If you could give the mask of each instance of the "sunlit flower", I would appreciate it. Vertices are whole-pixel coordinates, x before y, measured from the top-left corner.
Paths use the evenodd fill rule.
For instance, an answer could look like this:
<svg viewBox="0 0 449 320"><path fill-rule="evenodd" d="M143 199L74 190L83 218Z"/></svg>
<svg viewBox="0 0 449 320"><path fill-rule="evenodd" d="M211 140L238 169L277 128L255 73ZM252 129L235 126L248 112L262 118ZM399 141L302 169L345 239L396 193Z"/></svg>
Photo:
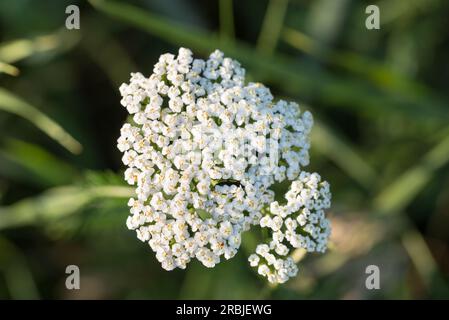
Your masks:
<svg viewBox="0 0 449 320"><path fill-rule="evenodd" d="M327 187L315 176L306 175L301 169L309 163L309 134L314 122L309 112L300 112L298 104L281 100L275 102L268 88L258 83L245 84L245 71L238 62L227 57L216 49L207 60L195 59L189 49L180 48L177 56L163 53L153 68L153 74L148 77L133 72L129 83L120 85L121 103L130 115L128 122L123 125L116 145L123 154L122 161L128 167L125 171L125 180L136 187L136 197L129 201L131 215L127 218L127 227L136 231L139 239L148 243L164 269L185 268L192 259L197 259L207 267L214 267L222 258L231 259L237 252L241 243L241 234L255 225L270 229L275 245L263 244L250 259L250 264L258 267L259 273L274 282L282 282L297 273L297 267L287 255L290 247L304 247L311 251L325 251L329 229L323 210L331 205ZM288 205L280 205L274 201L273 185L284 180L294 181L286 197ZM295 230L299 225L308 236L295 234Z"/></svg>

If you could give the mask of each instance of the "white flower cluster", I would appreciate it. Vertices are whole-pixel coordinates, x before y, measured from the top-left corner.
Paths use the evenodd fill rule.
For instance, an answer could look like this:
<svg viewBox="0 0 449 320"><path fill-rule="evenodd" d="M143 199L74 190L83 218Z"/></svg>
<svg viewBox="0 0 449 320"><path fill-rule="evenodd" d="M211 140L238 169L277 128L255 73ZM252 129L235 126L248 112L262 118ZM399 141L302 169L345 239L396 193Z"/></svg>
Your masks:
<svg viewBox="0 0 449 320"><path fill-rule="evenodd" d="M256 253L249 257L250 266L258 267L258 273L266 277L271 283L283 283L291 277L296 276L298 269L292 258L288 256L291 248L302 248L310 252L325 252L331 231L330 222L326 219L324 210L330 207L331 196L328 183L321 180L320 174L301 172L300 176L291 185L290 189L285 196L287 201L286 205L281 205L276 201L271 203L270 207L260 221L260 227L269 229L270 239L268 244L259 244L256 249Z"/></svg>
<svg viewBox="0 0 449 320"><path fill-rule="evenodd" d="M149 243L164 269L184 268L194 257L208 267L214 267L222 257L229 259L235 255L240 245L242 232L261 222L263 209L274 202L274 193L270 188L277 182L296 179L303 173L302 168L309 163L309 135L314 120L309 112L301 113L297 104L282 101L275 102L268 88L258 83L245 84L245 70L235 61L226 57L218 50L212 53L208 60L194 59L190 50L181 48L176 56L169 54L162 55L148 78L139 73L131 74L130 84L121 84L120 91L122 98L121 103L132 117L123 125L117 147L123 154L122 162L126 165L125 178L128 183L136 186L136 197L129 200L130 214L127 220L128 229L136 230L138 239Z"/></svg>

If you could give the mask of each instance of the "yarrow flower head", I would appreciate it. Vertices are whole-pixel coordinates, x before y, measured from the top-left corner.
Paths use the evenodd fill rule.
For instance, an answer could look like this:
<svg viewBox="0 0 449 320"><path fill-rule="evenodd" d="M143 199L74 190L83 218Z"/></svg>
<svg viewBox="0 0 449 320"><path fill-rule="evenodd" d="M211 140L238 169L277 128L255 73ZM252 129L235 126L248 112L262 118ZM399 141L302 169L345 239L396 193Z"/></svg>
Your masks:
<svg viewBox="0 0 449 320"><path fill-rule="evenodd" d="M189 49L180 48L177 56L169 54L162 55L148 78L139 73L131 74L130 84L121 84L122 104L130 114L129 121L123 125L116 145L123 154L122 161L126 165L125 180L136 187L136 196L129 200L130 214L127 220L127 228L135 230L140 240L148 243L164 269L185 268L192 259L197 259L207 267L213 267L223 259L231 259L240 247L242 234L256 224L271 231L269 244L261 244L249 259L250 265L258 268L258 272L272 282L284 282L298 272L294 260L287 256L291 248L304 248L310 251L325 251L330 231L329 223L323 213L330 205L329 185L321 180L320 175L307 173L302 169L309 164L309 134L313 125L312 115L308 112L301 112L297 104L281 100L275 101L269 89L258 83L245 83L245 71L238 62L226 57L217 49L207 60L195 59ZM285 196L287 203L281 205L274 201L273 185L287 180L291 182L290 190Z"/></svg>

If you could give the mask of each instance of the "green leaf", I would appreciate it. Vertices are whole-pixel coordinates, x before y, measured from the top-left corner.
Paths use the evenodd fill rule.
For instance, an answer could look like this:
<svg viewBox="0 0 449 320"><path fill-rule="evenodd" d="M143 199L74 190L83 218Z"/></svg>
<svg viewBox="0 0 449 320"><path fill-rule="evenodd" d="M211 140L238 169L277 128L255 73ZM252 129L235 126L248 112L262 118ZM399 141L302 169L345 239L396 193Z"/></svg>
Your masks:
<svg viewBox="0 0 449 320"><path fill-rule="evenodd" d="M391 213L397 213L403 210L427 184L441 167L449 162L449 136L446 136L420 160L418 164L409 169L388 186L381 191L374 201L374 206L377 211L384 214Z"/></svg>
<svg viewBox="0 0 449 320"><path fill-rule="evenodd" d="M37 127L72 153L77 154L81 152L82 148L81 144L76 140L57 123L38 109L10 92L3 88L0 88L0 110L6 111L15 114L24 118L31 122Z"/></svg>
<svg viewBox="0 0 449 320"><path fill-rule="evenodd" d="M335 162L347 175L351 177L363 186L369 190L375 181L376 177L376 173L374 169L355 151L353 147L338 134L321 122L315 121L314 127L311 134L312 144L316 150Z"/></svg>
<svg viewBox="0 0 449 320"><path fill-rule="evenodd" d="M399 113L420 122L431 119L436 122L441 122L449 116L444 103L431 103L422 99L417 100L376 91L373 87L357 79L342 76L336 77L316 67L312 72L307 64L281 54L265 55L259 54L245 43L235 41L231 43L221 41L216 35L169 20L131 5L114 1L90 0L91 4L96 8L123 22L127 23L176 45L189 47L204 54L208 54L219 47L228 55L238 60L250 70L255 79L266 84L275 84L282 87L284 91L293 96L308 100L313 99L322 102L324 106L349 108L358 113L376 116L381 112L389 114L394 113Z"/></svg>
<svg viewBox="0 0 449 320"><path fill-rule="evenodd" d="M104 72L107 75L115 89L119 87L119 85L129 78L129 73L137 70L137 68L121 44L115 40L107 31L106 27L94 19L91 19L85 23L91 26L88 32L84 36L80 44L83 49L87 52L90 57ZM116 62L120 60L120 64Z"/></svg>
<svg viewBox="0 0 449 320"><path fill-rule="evenodd" d="M70 183L77 175L76 169L69 164L58 158L39 146L14 139L8 139L2 149L0 149L0 158L19 167L21 175L17 178L36 183L41 186L52 186ZM11 171L9 168L1 166L0 171L5 175L10 175Z"/></svg>
<svg viewBox="0 0 449 320"><path fill-rule="evenodd" d="M401 239L404 247L408 254L416 269L420 275L422 280L427 287L430 287L432 277L439 276L438 271L438 267L436 262L432 255L432 253L423 237L420 233L412 227L403 233Z"/></svg>
<svg viewBox="0 0 449 320"><path fill-rule="evenodd" d="M69 31L64 28L55 32L46 35L42 35L29 39L19 39L10 41L0 44L0 61L10 64L36 55L53 53L54 54L64 52L70 49L79 41L80 37L78 33Z"/></svg>
<svg viewBox="0 0 449 320"><path fill-rule="evenodd" d="M19 73L19 69L14 66L10 64L6 63L0 61L0 73L5 73L12 76L17 76Z"/></svg>
<svg viewBox="0 0 449 320"><path fill-rule="evenodd" d="M58 220L74 213L81 209L95 200L103 198L128 198L135 195L134 189L128 187L118 186L98 186L90 187L64 186L50 189L38 196L19 201L9 206L4 207L0 207L0 229L16 227L32 224L37 224L41 223L46 224L52 221Z"/></svg>
<svg viewBox="0 0 449 320"><path fill-rule="evenodd" d="M294 48L300 51L312 56L325 63L329 63L342 68L351 72L355 75L362 77L387 94L392 94L400 96L404 99L412 101L415 104L427 105L433 109L443 110L445 103L440 97L429 88L423 84L408 78L398 72L395 72L392 67L384 63L353 52L339 51L330 49L324 44L313 39L300 31L289 28L283 29L283 40ZM418 113L424 113L424 108ZM414 112L410 107L409 112Z"/></svg>
<svg viewBox="0 0 449 320"><path fill-rule="evenodd" d="M37 287L27 263L27 262L23 254L7 239L1 236L0 237L0 272L4 273L6 285L9 290L12 299L39 299L39 293Z"/></svg>
<svg viewBox="0 0 449 320"><path fill-rule="evenodd" d="M272 54L275 50L280 36L284 21L284 20L288 5L288 0L270 0L265 15L261 30L259 34L257 45L257 49L261 52L268 54Z"/></svg>
<svg viewBox="0 0 449 320"><path fill-rule="evenodd" d="M233 41L235 36L234 31L234 23L233 4L233 0L219 0L220 27L220 34L223 39L229 41Z"/></svg>
<svg viewBox="0 0 449 320"><path fill-rule="evenodd" d="M208 211L201 209L195 209L195 211L198 215L203 221L207 219L210 219L212 217L210 213Z"/></svg>

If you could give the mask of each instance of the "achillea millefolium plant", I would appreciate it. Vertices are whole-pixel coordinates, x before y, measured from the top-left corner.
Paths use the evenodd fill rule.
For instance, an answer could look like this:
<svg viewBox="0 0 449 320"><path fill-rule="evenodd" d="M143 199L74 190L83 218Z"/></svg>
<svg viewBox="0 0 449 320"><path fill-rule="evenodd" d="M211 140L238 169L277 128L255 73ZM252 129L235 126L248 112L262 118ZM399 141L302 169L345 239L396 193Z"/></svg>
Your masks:
<svg viewBox="0 0 449 320"><path fill-rule="evenodd" d="M138 239L149 243L163 269L185 268L192 259L197 259L206 267L213 267L223 259L231 259L239 251L242 233L257 225L266 230L264 240L249 257L249 263L271 282L281 284L297 274L298 267L290 255L293 249L302 248L310 252L325 252L331 229L324 212L330 205L331 196L328 183L321 180L320 174L307 172L302 169L309 164L309 135L313 125L311 112L301 112L297 103L274 99L268 88L259 83L245 83L245 71L238 62L226 57L217 49L206 61L194 58L190 50L181 47L177 56L170 54L162 55L148 78L140 73L132 73L130 83L120 86L121 102L131 116L129 121L123 125L117 146L123 154L123 162L127 167L124 177L128 183L136 186L136 197L129 200L130 212L127 222L128 229L136 230ZM291 184L282 204L275 200L274 186L286 181Z"/></svg>

